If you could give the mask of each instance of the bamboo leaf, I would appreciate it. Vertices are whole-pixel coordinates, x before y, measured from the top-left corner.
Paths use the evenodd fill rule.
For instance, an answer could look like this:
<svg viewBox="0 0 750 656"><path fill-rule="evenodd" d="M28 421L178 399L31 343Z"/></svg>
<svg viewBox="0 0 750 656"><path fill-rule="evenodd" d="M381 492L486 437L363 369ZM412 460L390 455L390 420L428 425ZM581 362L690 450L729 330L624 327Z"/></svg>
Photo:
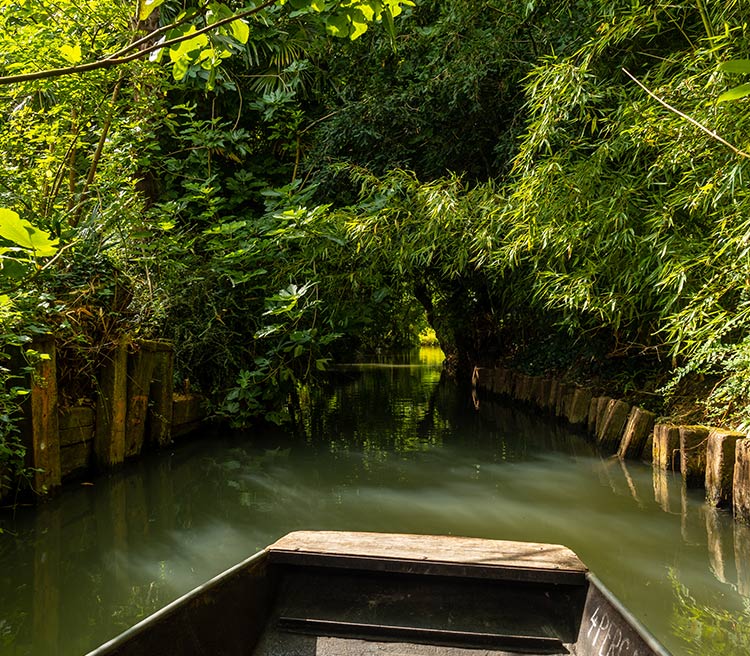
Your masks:
<svg viewBox="0 0 750 656"><path fill-rule="evenodd" d="M750 59L739 59L737 60L731 60L724 62L719 65L719 69L725 72L745 74L750 72Z"/></svg>
<svg viewBox="0 0 750 656"><path fill-rule="evenodd" d="M723 102L736 100L750 95L750 83L745 83L727 91L722 94L717 98L717 102Z"/></svg>

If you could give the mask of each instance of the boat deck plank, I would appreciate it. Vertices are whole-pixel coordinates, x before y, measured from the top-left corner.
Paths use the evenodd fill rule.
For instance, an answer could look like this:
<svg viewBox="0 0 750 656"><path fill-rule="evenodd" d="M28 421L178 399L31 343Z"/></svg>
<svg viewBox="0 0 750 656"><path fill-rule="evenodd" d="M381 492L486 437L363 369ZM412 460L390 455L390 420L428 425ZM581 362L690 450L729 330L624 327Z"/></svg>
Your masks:
<svg viewBox="0 0 750 656"><path fill-rule="evenodd" d="M332 531L297 531L287 535L269 547L270 557L288 557L298 553L313 556L338 558L416 562L427 562L487 569L554 571L584 574L588 570L572 550L560 545L529 543L448 536L433 536L380 533L355 533Z"/></svg>

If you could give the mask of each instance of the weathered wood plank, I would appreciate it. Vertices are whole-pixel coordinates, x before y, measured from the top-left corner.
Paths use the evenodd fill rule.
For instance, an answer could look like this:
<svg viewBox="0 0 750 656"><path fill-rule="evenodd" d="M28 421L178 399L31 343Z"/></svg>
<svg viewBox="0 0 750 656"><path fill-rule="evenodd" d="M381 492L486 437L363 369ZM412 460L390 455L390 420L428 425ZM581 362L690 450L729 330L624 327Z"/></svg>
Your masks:
<svg viewBox="0 0 750 656"><path fill-rule="evenodd" d="M737 441L745 437L743 433L719 429L714 429L709 433L706 451L706 470L705 477L706 499L709 505L715 507L730 507L732 503L732 491Z"/></svg>
<svg viewBox="0 0 750 656"><path fill-rule="evenodd" d="M61 469L63 477L80 470L88 469L91 465L93 454L93 443L90 439L89 441L70 444L61 447L60 458L61 456Z"/></svg>
<svg viewBox="0 0 750 656"><path fill-rule="evenodd" d="M631 408L631 405L621 400L610 399L607 404L605 410L599 416L597 420L597 443L603 450L614 453L618 450L619 446Z"/></svg>
<svg viewBox="0 0 750 656"><path fill-rule="evenodd" d="M159 360L156 367L150 391L151 406L149 410L149 439L151 443L163 447L170 443L172 439L173 415L173 370L174 354L172 348L159 352Z"/></svg>
<svg viewBox="0 0 750 656"><path fill-rule="evenodd" d="M735 464L733 480L733 510L735 519L750 524L750 438L744 438L737 441L736 445Z"/></svg>
<svg viewBox="0 0 750 656"><path fill-rule="evenodd" d="M586 425L589 415L589 410L593 394L590 389L586 388L576 387L573 393L569 408L568 417L569 422L575 426L582 426Z"/></svg>
<svg viewBox="0 0 750 656"><path fill-rule="evenodd" d="M59 426L60 442L61 448L71 445L92 440L94 435L94 431L95 413L93 408L86 406L73 406L59 409Z"/></svg>
<svg viewBox="0 0 750 656"><path fill-rule="evenodd" d="M654 438L652 448L652 460L653 466L663 470L673 469L675 471L679 471L680 462L679 449L680 440L679 427L668 424L661 423L654 426Z"/></svg>
<svg viewBox="0 0 750 656"><path fill-rule="evenodd" d="M680 467L683 479L688 487L701 487L705 484L707 439L710 430L703 426L681 426L679 430L680 434Z"/></svg>
<svg viewBox="0 0 750 656"><path fill-rule="evenodd" d="M431 536L378 533L355 533L328 531L298 531L285 536L269 547L269 552L301 553L338 556L431 562L461 565L474 565L490 569L497 568L551 570L563 570L582 573L588 570L575 553L561 545L516 542L446 536Z"/></svg>
<svg viewBox="0 0 750 656"><path fill-rule="evenodd" d="M148 412L148 405L150 386L158 355L144 344L139 344L137 352L131 354L128 361L127 402L125 433L125 457L129 458L140 454L143 446L145 434L145 425Z"/></svg>
<svg viewBox="0 0 750 656"><path fill-rule="evenodd" d="M127 393L127 346L124 341L115 346L110 356L110 360L103 369L100 375L96 414L95 446L94 451L97 465L102 468L107 468L123 462L125 455L125 432L127 409L126 397Z"/></svg>
<svg viewBox="0 0 750 656"><path fill-rule="evenodd" d="M618 451L618 456L622 459L635 459L640 457L646 442L653 428L656 417L654 413L635 406L630 411L620 444Z"/></svg>
<svg viewBox="0 0 750 656"><path fill-rule="evenodd" d="M52 337L35 339L32 347L41 357L35 368L31 386L32 464L35 469L34 476L35 490L40 494L60 485L61 480L57 377L55 341Z"/></svg>

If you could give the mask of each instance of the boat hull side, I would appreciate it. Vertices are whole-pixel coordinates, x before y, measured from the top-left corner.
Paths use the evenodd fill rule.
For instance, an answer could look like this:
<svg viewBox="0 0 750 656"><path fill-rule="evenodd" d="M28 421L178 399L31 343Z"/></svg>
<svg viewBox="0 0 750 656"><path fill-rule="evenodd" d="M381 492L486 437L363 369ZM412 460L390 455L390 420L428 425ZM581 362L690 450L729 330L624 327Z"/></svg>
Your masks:
<svg viewBox="0 0 750 656"><path fill-rule="evenodd" d="M595 576L588 574L589 588L584 608L580 631L575 647L575 656L671 656Z"/></svg>
<svg viewBox="0 0 750 656"><path fill-rule="evenodd" d="M203 656L209 654L232 656L250 653L263 631L272 605L275 584L269 566L265 549L180 598L88 654L87 656L174 656Z"/></svg>

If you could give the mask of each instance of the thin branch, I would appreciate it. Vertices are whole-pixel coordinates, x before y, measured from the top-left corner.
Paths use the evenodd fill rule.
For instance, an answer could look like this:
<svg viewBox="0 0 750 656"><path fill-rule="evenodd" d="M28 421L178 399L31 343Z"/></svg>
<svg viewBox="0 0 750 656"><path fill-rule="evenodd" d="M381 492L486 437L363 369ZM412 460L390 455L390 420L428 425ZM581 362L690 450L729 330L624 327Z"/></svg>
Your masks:
<svg viewBox="0 0 750 656"><path fill-rule="evenodd" d="M672 106L652 92L626 69L620 69L643 90L651 97L670 111L674 113L698 128L717 141L728 147L734 153L746 158L750 158L750 154L740 149L727 141L717 133L691 117Z"/></svg>
<svg viewBox="0 0 750 656"><path fill-rule="evenodd" d="M128 63L136 60L151 52L183 42L227 24L253 15L275 4L278 0L268 0L254 9L244 11L211 24L194 32L155 44L128 56L115 58L111 55L105 58L84 64L67 67L45 70L32 73L0 77L0 85L10 84L59 77L67 75L87 72L93 70L108 68ZM138 41L147 40L165 28L161 28ZM172 24L169 29L176 25Z"/></svg>

